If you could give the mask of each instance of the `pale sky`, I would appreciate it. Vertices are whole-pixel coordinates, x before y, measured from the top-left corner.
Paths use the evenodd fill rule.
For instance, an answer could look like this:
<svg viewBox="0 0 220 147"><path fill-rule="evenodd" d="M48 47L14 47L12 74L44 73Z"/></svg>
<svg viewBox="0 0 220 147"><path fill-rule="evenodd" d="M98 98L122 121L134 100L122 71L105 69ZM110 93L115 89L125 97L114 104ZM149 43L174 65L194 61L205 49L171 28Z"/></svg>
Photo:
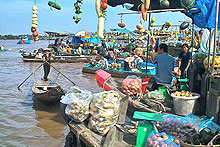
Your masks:
<svg viewBox="0 0 220 147"><path fill-rule="evenodd" d="M69 32L74 33L84 30L91 32L95 32L97 29L97 24L98 20L95 9L95 0L83 0L84 3L82 7L83 13L79 16L83 19L77 24L75 24L72 18L74 14L74 9L73 5L76 0L55 0L62 8L62 10L51 11L47 3L50 0L37 0L38 14L38 26L37 31L41 33L45 31ZM32 5L34 4L34 0L0 0L0 35L7 34L31 34L30 30L32 23ZM108 6L107 11L107 20L105 23L105 29L118 28L118 24L120 21L120 16L116 14L123 12L132 12L125 9L120 6L116 7L112 7ZM164 24L167 20L167 22L171 22L174 24L180 24L179 20L184 20L188 19L188 17L178 12L176 13L168 12L170 13L163 13L151 14L157 18L155 24ZM140 15L134 14L136 15L126 15L123 17L127 29L134 30L136 29L136 24L140 23ZM145 30L147 27L147 22L144 22Z"/></svg>

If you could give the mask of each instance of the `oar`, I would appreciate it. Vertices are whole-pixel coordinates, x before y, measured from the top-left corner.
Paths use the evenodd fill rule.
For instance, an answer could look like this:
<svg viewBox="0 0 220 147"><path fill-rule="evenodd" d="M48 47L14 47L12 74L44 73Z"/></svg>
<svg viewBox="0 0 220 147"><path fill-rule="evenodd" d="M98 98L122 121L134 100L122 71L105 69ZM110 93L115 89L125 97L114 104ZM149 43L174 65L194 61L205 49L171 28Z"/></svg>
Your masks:
<svg viewBox="0 0 220 147"><path fill-rule="evenodd" d="M46 63L47 63L51 66L57 71L61 74L68 80L75 86L75 83L71 80L59 70L57 69L51 64L46 61Z"/></svg>
<svg viewBox="0 0 220 147"><path fill-rule="evenodd" d="M34 70L21 84L17 87L19 89L31 76L44 64L42 64Z"/></svg>

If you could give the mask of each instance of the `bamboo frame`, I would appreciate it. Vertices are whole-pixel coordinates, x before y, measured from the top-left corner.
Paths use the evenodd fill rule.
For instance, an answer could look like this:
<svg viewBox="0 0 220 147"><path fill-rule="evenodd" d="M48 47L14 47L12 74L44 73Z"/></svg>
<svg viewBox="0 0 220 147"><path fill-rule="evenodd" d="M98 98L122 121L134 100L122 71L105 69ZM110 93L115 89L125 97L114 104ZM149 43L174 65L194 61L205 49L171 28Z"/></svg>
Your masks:
<svg viewBox="0 0 220 147"><path fill-rule="evenodd" d="M168 12L174 12L183 11L187 11L183 8L179 8L181 9L168 9L154 10L148 10L147 13L153 13ZM135 11L137 12L132 12L118 13L118 15L134 14L139 14L142 12L140 11ZM190 10L200 10L197 8L193 8Z"/></svg>
<svg viewBox="0 0 220 147"><path fill-rule="evenodd" d="M211 68L212 66L211 71L211 76L215 75L214 74L214 70L215 58L216 54L217 42L217 33L218 29L217 31L218 27L217 29L218 25L218 19L219 5L219 0L216 0L216 12L215 25L214 40L214 46L213 55L212 64Z"/></svg>

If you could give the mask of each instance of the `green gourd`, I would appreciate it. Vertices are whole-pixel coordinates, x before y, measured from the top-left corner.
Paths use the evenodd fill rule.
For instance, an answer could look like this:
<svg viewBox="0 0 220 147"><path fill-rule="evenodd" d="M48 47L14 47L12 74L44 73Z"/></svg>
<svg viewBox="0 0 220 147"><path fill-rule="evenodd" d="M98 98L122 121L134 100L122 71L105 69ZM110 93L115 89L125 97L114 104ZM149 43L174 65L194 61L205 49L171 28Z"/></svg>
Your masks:
<svg viewBox="0 0 220 147"><path fill-rule="evenodd" d="M61 10L61 6L55 2L49 1L48 4L49 6L54 8L58 10Z"/></svg>
<svg viewBox="0 0 220 147"><path fill-rule="evenodd" d="M168 0L164 0L160 1L160 6L163 8L167 8L171 5L170 4Z"/></svg>

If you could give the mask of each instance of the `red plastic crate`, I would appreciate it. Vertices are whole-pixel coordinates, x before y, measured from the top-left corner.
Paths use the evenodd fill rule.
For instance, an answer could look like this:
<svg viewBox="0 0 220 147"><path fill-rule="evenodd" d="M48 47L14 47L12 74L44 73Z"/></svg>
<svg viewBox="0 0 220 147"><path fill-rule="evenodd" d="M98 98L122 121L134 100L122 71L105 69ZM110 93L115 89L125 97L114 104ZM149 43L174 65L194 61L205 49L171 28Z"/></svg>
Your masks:
<svg viewBox="0 0 220 147"><path fill-rule="evenodd" d="M96 75L96 78L98 85L108 91L111 90L112 90L109 86L105 84L105 80L106 81L111 78L111 74L108 73L101 69L95 72Z"/></svg>

